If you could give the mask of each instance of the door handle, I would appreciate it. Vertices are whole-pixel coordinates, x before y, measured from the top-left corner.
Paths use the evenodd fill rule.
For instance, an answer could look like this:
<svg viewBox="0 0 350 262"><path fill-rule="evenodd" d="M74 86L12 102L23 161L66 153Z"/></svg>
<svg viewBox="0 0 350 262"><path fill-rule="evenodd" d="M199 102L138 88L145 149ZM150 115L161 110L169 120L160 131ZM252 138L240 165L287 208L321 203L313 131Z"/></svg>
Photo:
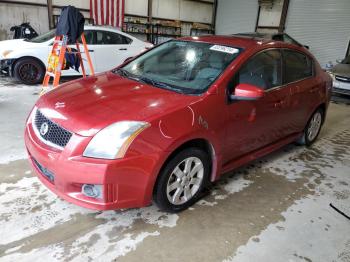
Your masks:
<svg viewBox="0 0 350 262"><path fill-rule="evenodd" d="M294 87L290 88L290 94L293 95L300 93L300 87L298 86L296 86L293 88Z"/></svg>
<svg viewBox="0 0 350 262"><path fill-rule="evenodd" d="M119 48L119 50L124 51L128 50L126 49L128 48Z"/></svg>
<svg viewBox="0 0 350 262"><path fill-rule="evenodd" d="M314 93L318 91L318 89L319 88L315 87L310 89L310 93Z"/></svg>
<svg viewBox="0 0 350 262"><path fill-rule="evenodd" d="M279 101L274 103L274 107L277 108L281 107L285 104L285 100L281 100Z"/></svg>
<svg viewBox="0 0 350 262"><path fill-rule="evenodd" d="M87 50L90 52L94 52L94 50Z"/></svg>

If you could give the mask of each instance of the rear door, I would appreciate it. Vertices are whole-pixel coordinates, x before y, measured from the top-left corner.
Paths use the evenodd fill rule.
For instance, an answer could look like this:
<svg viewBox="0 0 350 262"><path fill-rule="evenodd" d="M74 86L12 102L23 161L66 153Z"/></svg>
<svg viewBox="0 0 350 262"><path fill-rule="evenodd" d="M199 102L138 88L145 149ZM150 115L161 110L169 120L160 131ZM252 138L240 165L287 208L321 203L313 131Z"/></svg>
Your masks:
<svg viewBox="0 0 350 262"><path fill-rule="evenodd" d="M95 32L91 30L85 30L84 33L86 42L92 63L95 70L96 70L96 62L94 50L95 36ZM86 49L85 51L80 37L79 40L78 40L80 44L79 46L85 70L87 75L91 74L86 54ZM68 76L73 75L77 75L82 74L82 69L80 66L79 71L79 72L74 69L70 68L69 70L64 70L62 71L62 75ZM75 44L71 45L69 45L69 46L73 52L77 52L77 48Z"/></svg>
<svg viewBox="0 0 350 262"><path fill-rule="evenodd" d="M304 129L311 110L316 106L313 101L317 100L317 93L321 88L322 83L314 77L314 69L313 60L305 54L292 49L283 49L284 73L284 77L283 81L285 85L290 87L291 95L291 100L288 126L286 127L289 133L294 133L299 132Z"/></svg>
<svg viewBox="0 0 350 262"><path fill-rule="evenodd" d="M265 90L264 98L254 101L243 101L233 102L227 106L229 117L224 158L225 162L263 147L284 137L287 133L284 129L288 120L288 109L290 101L290 87L282 85L282 55L280 49L270 49L259 53L248 60L241 68L234 78L234 87L241 83L245 83L253 85Z"/></svg>
<svg viewBox="0 0 350 262"><path fill-rule="evenodd" d="M133 56L134 51L131 46L132 40L124 35L119 34L115 32L100 30L96 31L96 45L94 46L95 52L94 50L96 61L96 71L101 72L109 70L114 68L124 62L128 58Z"/></svg>

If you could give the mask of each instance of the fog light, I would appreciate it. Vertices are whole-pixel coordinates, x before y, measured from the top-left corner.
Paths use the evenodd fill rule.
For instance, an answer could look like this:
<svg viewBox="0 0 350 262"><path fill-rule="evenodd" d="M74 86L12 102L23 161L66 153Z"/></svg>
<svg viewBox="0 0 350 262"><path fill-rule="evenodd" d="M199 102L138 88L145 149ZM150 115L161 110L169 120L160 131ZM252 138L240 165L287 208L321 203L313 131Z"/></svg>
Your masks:
<svg viewBox="0 0 350 262"><path fill-rule="evenodd" d="M82 193L86 196L94 198L98 198L102 199L103 198L102 189L102 185L84 184L82 187Z"/></svg>

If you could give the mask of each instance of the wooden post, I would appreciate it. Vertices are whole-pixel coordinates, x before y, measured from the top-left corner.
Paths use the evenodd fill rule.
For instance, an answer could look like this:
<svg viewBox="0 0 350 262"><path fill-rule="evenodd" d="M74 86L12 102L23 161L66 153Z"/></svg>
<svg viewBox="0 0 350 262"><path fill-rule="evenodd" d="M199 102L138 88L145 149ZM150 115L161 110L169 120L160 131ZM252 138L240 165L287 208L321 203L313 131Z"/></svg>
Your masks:
<svg viewBox="0 0 350 262"><path fill-rule="evenodd" d="M285 28L285 24L288 11L289 4L289 0L284 0L281 14L280 22L278 30L279 33L283 33Z"/></svg>
<svg viewBox="0 0 350 262"><path fill-rule="evenodd" d="M50 30L54 28L53 13L53 7L52 0L47 0L47 4L48 16L49 28Z"/></svg>

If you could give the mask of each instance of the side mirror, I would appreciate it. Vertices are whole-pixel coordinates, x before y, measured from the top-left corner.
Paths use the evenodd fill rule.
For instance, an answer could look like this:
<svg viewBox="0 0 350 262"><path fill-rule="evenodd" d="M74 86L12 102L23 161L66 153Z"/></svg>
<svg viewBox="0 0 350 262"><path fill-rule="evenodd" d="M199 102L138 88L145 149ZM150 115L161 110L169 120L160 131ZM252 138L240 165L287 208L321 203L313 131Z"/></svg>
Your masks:
<svg viewBox="0 0 350 262"><path fill-rule="evenodd" d="M341 59L336 59L337 64L338 63L342 63L343 60Z"/></svg>
<svg viewBox="0 0 350 262"><path fill-rule="evenodd" d="M237 85L234 91L234 92L235 93L230 95L230 99L233 101L250 101L257 100L264 96L264 90L256 86L249 84L242 83L238 85Z"/></svg>

